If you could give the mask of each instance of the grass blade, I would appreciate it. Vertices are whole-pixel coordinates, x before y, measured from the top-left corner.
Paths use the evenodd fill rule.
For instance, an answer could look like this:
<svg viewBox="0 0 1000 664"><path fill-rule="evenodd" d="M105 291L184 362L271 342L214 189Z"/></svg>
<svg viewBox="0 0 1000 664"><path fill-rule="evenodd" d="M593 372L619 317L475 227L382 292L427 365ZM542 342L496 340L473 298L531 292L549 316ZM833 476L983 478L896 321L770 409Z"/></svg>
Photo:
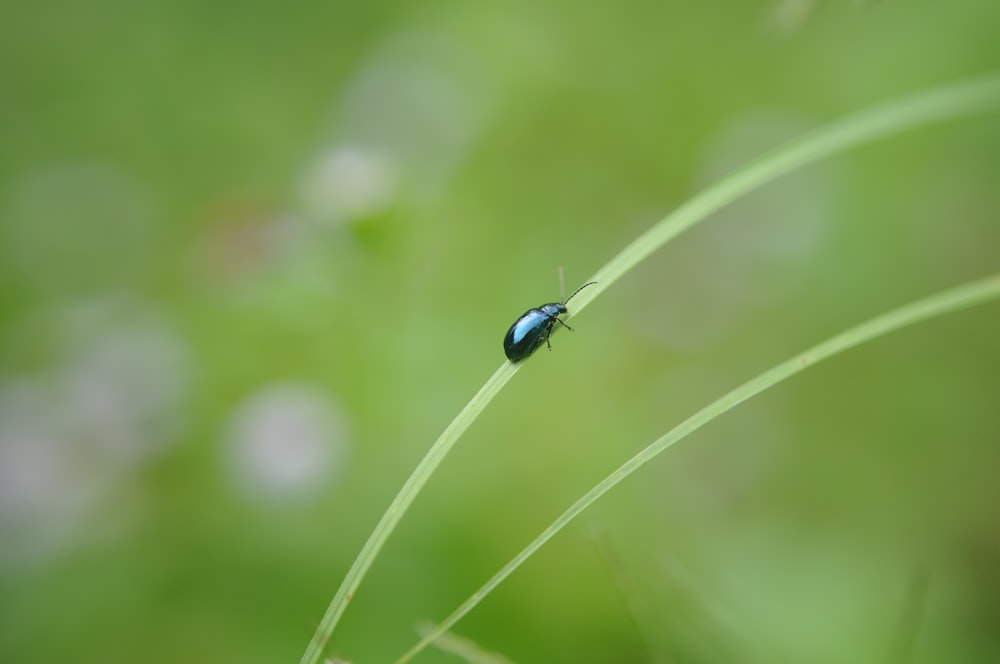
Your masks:
<svg viewBox="0 0 1000 664"><path fill-rule="evenodd" d="M1000 107L1000 77L995 75L921 93L905 99L885 103L816 130L768 153L696 195L636 239L611 260L591 278L599 283L595 287L587 289L576 298L574 311L582 310L587 304L636 265L668 241L740 197L798 168L858 146L929 124L973 114L995 111Z"/></svg>
<svg viewBox="0 0 1000 664"><path fill-rule="evenodd" d="M386 540L429 477L460 436L516 370L516 366L508 362L501 366L445 430L432 446L402 487L378 523L348 572L301 660L302 664L313 664L318 661L333 630L353 596L355 591Z"/></svg>
<svg viewBox="0 0 1000 664"><path fill-rule="evenodd" d="M561 515L533 541L450 615L399 659L396 664L406 663L438 636L451 628L516 569L573 519L615 486L653 458L707 423L755 395L823 360L861 344L904 327L958 310L1000 298L1000 273L990 277L963 285L888 312L837 335L785 361L745 383L696 413L634 456L589 491Z"/></svg>

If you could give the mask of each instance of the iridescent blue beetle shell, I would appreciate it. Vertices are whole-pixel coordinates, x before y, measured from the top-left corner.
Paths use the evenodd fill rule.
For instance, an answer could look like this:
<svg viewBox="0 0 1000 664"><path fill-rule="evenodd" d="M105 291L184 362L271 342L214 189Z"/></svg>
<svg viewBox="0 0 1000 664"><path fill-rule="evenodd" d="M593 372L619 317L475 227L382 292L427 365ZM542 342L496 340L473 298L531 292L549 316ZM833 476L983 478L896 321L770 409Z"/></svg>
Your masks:
<svg viewBox="0 0 1000 664"><path fill-rule="evenodd" d="M564 325L557 317L568 312L563 303L549 303L528 311L518 318L508 331L504 339L504 351L507 358L512 362L517 362L531 355L543 342L547 343L557 320Z"/></svg>
<svg viewBox="0 0 1000 664"><path fill-rule="evenodd" d="M544 343L551 349L549 339L557 323L573 331L559 316L568 313L566 303L582 289L597 282L588 282L576 290L570 297L563 302L550 303L528 310L515 321L505 335L503 345L506 357L512 362L518 362L528 357Z"/></svg>

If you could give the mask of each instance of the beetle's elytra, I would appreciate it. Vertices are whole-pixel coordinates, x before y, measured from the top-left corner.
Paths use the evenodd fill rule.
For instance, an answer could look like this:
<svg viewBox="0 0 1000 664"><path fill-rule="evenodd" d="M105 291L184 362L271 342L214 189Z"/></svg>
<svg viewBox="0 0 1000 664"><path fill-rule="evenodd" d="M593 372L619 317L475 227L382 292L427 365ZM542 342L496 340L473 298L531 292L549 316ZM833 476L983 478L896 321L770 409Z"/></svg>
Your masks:
<svg viewBox="0 0 1000 664"><path fill-rule="evenodd" d="M518 362L530 356L544 342L551 351L549 339L557 323L573 331L559 316L567 313L566 303L587 286L595 284L597 282L588 282L579 287L570 297L560 302L544 304L538 307L530 309L518 318L506 333L503 344L505 355L512 362Z"/></svg>

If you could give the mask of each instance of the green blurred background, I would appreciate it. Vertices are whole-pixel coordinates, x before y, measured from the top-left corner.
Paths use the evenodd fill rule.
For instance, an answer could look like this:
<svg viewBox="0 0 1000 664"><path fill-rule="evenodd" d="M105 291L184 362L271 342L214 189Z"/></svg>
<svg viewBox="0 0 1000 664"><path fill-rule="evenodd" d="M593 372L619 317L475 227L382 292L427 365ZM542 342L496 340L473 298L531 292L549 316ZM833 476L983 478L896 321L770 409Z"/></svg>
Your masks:
<svg viewBox="0 0 1000 664"><path fill-rule="evenodd" d="M350 562L393 495L436 436L501 362L502 333L524 309L557 298L560 264L572 289L657 219L718 178L793 136L881 101L1000 69L1000 4L994 0L675 2L133 2L40 1L0 7L0 662L297 662ZM518 662L1000 662L1000 307L993 304L907 330L834 359L736 409L645 468L554 541L462 622L455 631ZM1000 261L1000 117L983 116L912 132L795 173L710 219L657 253L602 296L521 371L467 433L387 544L333 638L330 653L356 663L388 661L415 641L414 623L443 617L598 479L695 410L780 360L850 325L917 297L997 271ZM458 661L431 649L420 662Z"/></svg>

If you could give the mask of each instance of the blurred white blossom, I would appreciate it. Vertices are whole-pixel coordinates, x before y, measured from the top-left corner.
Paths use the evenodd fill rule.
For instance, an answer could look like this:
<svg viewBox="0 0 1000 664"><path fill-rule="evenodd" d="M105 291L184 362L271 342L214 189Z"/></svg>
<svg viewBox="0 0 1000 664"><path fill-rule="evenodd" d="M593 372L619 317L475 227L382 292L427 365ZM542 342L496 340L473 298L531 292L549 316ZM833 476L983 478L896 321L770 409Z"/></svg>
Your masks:
<svg viewBox="0 0 1000 664"><path fill-rule="evenodd" d="M0 549L0 562L33 558L54 550L93 528L99 514L101 527L109 526L128 505L108 501L129 482L139 463L174 440L184 419L183 404L189 384L190 369L186 345L167 323L143 307L121 301L97 300L62 308L37 326L58 329L57 339L48 339L59 346L60 359L33 373L0 377L0 530L6 534ZM9 332L6 341L17 348L32 341L30 330Z"/></svg>
<svg viewBox="0 0 1000 664"><path fill-rule="evenodd" d="M288 383L268 385L249 397L232 412L226 431L225 458L228 471L238 490L263 500L306 495L330 482L341 465L347 445L344 420L332 398L307 385Z"/></svg>

